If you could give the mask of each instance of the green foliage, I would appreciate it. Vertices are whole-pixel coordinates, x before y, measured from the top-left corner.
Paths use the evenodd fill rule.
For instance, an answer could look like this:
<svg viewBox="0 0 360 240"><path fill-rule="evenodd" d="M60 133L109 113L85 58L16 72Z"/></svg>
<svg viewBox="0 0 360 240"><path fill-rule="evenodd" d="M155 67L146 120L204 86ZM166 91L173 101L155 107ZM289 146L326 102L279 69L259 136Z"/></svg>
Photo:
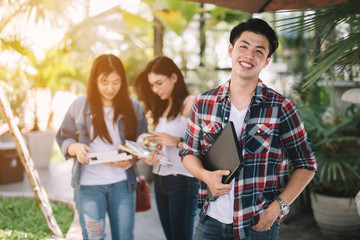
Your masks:
<svg viewBox="0 0 360 240"><path fill-rule="evenodd" d="M30 87L30 85L26 78L25 79L24 74L19 68L15 69L13 75L6 69L5 69L0 66L0 86L4 91L4 93L9 103L13 113L18 119L19 121L18 125L23 126L24 124L24 114L23 110L24 106L23 106L27 96L26 95L27 91Z"/></svg>
<svg viewBox="0 0 360 240"><path fill-rule="evenodd" d="M93 59L99 55L110 51L120 57L129 71L128 76L131 81L139 71L140 64L152 54L152 23L145 18L128 12L117 6L91 17L83 19L80 23L73 24L71 19L64 19L72 14L68 12L78 0L54 1L43 0L31 1L24 0L21 5L18 1L8 4L1 2L0 6L8 8L7 14L0 19L0 49L2 53L6 52L13 56L17 56L16 62L17 68L0 66L0 80L5 80L6 89L10 99L14 99L10 103L15 114L22 119L23 113L22 103L26 101L26 91L32 91L37 88L49 88L53 97L57 90L73 91L79 93L84 93L87 79ZM36 55L28 40L22 37L23 33L8 31L19 19L23 20L25 15L29 15L28 22L33 21L54 24L64 21L63 25L67 26L68 30L61 41L43 52L45 56L41 57ZM19 82L27 82L21 85L21 91L11 91L17 88ZM37 129L36 122L38 116L34 112L35 122L33 129ZM52 126L49 121L48 126ZM37 105L33 109L37 109Z"/></svg>
<svg viewBox="0 0 360 240"><path fill-rule="evenodd" d="M0 200L0 210L1 214L0 223L0 239L38 239L51 238L51 236L41 211L37 204L36 200L33 198L6 198L2 197ZM73 220L74 213L68 205L58 202L51 202L51 206L56 220L63 234L67 232Z"/></svg>
<svg viewBox="0 0 360 240"><path fill-rule="evenodd" d="M25 17L28 19L32 19L37 23L45 22L45 20L56 26L63 24L69 19L70 13L70 9L75 7L75 4L80 0L64 0L60 1L50 0L21 0L23 1L15 0L6 0L4 1L0 1L0 7L6 8L6 11L3 11L4 15L0 19L0 33L6 28L7 24L15 19L19 16Z"/></svg>
<svg viewBox="0 0 360 240"><path fill-rule="evenodd" d="M36 62L36 57L33 51L27 47L22 44L21 40L17 39L16 40L16 36L12 37L10 37L9 40L6 40L2 38L0 38L1 43L0 48L2 50L13 50L17 52L23 56L29 59L29 61L34 62Z"/></svg>
<svg viewBox="0 0 360 240"><path fill-rule="evenodd" d="M360 64L360 47L359 43L360 35L360 1L350 1L346 3L318 9L307 13L305 18L301 16L287 18L282 22L290 21L290 23L286 23L280 26L284 31L299 32L314 32L314 42L318 42L317 48L307 60L314 63L306 74L304 79L306 82L303 86L305 90L318 81L329 71L335 72L339 76L345 70L351 71L351 67ZM346 29L346 35L339 33L338 26L342 26L342 30Z"/></svg>
<svg viewBox="0 0 360 240"><path fill-rule="evenodd" d="M349 109L344 117L328 110L328 106L324 106L318 105L311 105L303 106L302 113L303 118L309 138L312 142L318 163L318 172L310 185L311 190L320 193L332 196L345 197L354 197L360 188L360 107Z"/></svg>
<svg viewBox="0 0 360 240"><path fill-rule="evenodd" d="M199 3L189 1L171 0L166 0L166 2L170 10L180 10L183 16L187 22L190 22L193 18L197 12L197 8L199 7Z"/></svg>
<svg viewBox="0 0 360 240"><path fill-rule="evenodd" d="M235 23L237 24L250 18L251 14L237 10L215 6L214 8L208 11L206 11L210 14L211 18L209 19L210 25L216 24L223 21L224 22L231 24L231 23Z"/></svg>
<svg viewBox="0 0 360 240"><path fill-rule="evenodd" d="M345 197L354 197L360 188L360 108L353 106L347 110L345 114L341 114L335 105L334 82L345 72L354 77L359 76L359 72L354 67L360 64L360 47L359 43L360 35L360 1L351 1L342 4L314 10L300 15L279 21L283 23L280 27L284 31L295 32L299 33L299 39L302 44L301 52L311 53L300 59L303 76L294 88L300 97L302 115L309 138L312 142L318 163L318 172L306 190L332 196ZM303 43L305 34L314 36L311 46ZM321 86L315 83L329 79L329 84Z"/></svg>
<svg viewBox="0 0 360 240"><path fill-rule="evenodd" d="M178 35L181 36L197 12L197 10L199 5L200 4L188 1L170 0L166 0L156 4L156 9L154 10L154 14L162 23L165 27L173 31Z"/></svg>
<svg viewBox="0 0 360 240"><path fill-rule="evenodd" d="M327 50L321 53L318 57L318 63L311 67L310 72L305 76L306 84L304 84L304 88L306 89L321 78L325 72L334 67L334 70L340 75L345 69L349 69L349 66L360 64L360 50L357 45L359 42L360 36L360 32L358 33L354 33L347 37L337 40L336 44L332 44ZM356 48L353 47L356 46Z"/></svg>
<svg viewBox="0 0 360 240"><path fill-rule="evenodd" d="M145 27L147 29L151 27L152 27L153 24L142 17L136 14L133 14L128 12L124 10L119 8L118 10L122 15L122 17L125 23L127 28L133 31L143 31Z"/></svg>

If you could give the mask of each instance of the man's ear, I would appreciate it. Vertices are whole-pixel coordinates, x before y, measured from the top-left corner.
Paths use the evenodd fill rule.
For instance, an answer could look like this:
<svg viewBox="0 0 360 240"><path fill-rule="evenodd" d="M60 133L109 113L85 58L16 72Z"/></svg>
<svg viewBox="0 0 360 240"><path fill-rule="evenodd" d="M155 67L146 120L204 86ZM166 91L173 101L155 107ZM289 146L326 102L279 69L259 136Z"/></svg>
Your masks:
<svg viewBox="0 0 360 240"><path fill-rule="evenodd" d="M269 64L272 58L271 56L267 58L265 63L264 68Z"/></svg>
<svg viewBox="0 0 360 240"><path fill-rule="evenodd" d="M228 49L228 56L231 58L232 57L233 45L230 43L229 42Z"/></svg>

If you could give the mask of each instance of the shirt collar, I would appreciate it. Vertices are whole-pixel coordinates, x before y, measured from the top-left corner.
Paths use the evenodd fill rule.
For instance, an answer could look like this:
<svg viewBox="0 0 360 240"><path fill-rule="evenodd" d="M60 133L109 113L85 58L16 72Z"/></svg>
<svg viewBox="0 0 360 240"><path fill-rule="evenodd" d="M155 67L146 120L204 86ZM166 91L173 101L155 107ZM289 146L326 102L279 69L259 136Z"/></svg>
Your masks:
<svg viewBox="0 0 360 240"><path fill-rule="evenodd" d="M229 96L229 89L230 79L225 82L225 83L220 86L218 95L216 101L217 102L223 101L223 100Z"/></svg>
<svg viewBox="0 0 360 240"><path fill-rule="evenodd" d="M258 83L255 89L255 91L253 97L253 101L254 103L258 103L262 102L265 103L266 101L266 87L264 83L259 78Z"/></svg>

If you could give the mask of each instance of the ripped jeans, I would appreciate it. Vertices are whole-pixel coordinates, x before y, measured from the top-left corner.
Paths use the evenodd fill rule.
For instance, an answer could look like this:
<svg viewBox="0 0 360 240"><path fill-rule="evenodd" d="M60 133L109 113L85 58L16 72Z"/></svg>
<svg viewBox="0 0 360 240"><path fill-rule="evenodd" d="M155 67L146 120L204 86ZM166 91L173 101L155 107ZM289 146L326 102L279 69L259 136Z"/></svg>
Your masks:
<svg viewBox="0 0 360 240"><path fill-rule="evenodd" d="M106 213L108 213L111 230L112 240L122 239L127 240L134 240L134 235L135 209L136 192L129 193L126 180L112 184L87 186L81 185L79 191L74 190L74 196L77 210L79 215L80 223L82 229L83 239L105 239L106 236L105 231L105 219Z"/></svg>

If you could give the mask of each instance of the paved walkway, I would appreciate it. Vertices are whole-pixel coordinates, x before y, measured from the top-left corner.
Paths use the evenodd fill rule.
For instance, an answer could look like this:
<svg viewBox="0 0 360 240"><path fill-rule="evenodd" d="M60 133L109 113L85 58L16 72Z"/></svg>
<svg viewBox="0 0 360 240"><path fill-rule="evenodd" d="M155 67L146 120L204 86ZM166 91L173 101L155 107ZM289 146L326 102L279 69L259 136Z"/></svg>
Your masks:
<svg viewBox="0 0 360 240"><path fill-rule="evenodd" d="M72 204L73 204L73 192L70 183L70 179L72 162L70 161L51 164L47 169L38 169L40 179L50 199L59 200ZM306 212L294 214L281 224L279 240L328 240L322 236L311 214ZM135 224L135 240L164 240L166 239L162 230L157 212L152 184L150 184L150 191L152 199L152 209L149 211L140 213L136 213ZM21 195L28 196L33 196L32 190L24 172L24 180L20 182L16 182L7 184L0 184L0 196L17 196ZM66 235L66 239L76 240L81 239L81 232L77 215L75 215L74 222ZM107 220L106 228L107 236L106 240L111 240L109 224ZM358 236L350 240L360 239L360 231Z"/></svg>

